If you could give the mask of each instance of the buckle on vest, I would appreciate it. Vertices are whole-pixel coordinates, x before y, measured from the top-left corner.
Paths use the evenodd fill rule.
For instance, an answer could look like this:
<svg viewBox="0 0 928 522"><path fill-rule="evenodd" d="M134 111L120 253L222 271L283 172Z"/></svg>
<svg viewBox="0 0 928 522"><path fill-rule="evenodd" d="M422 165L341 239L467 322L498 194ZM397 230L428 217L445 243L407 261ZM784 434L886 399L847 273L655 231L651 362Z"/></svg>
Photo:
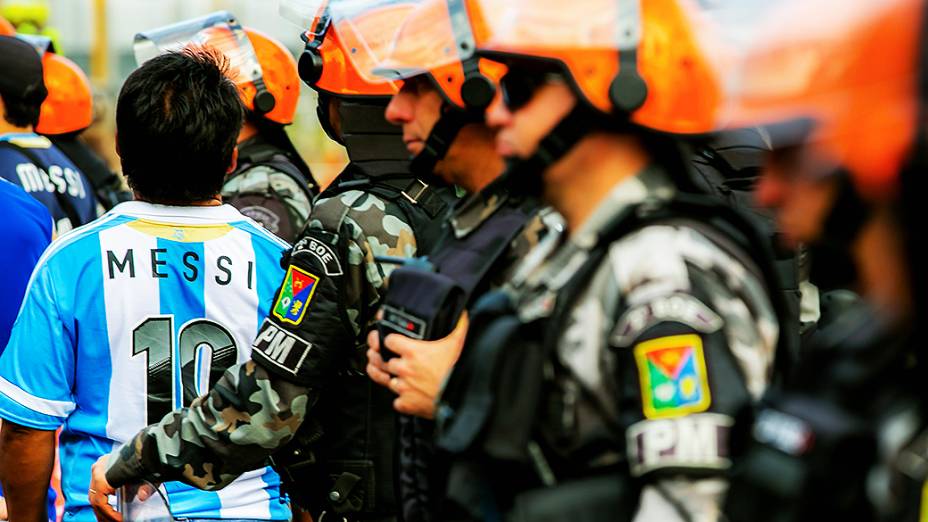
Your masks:
<svg viewBox="0 0 928 522"><path fill-rule="evenodd" d="M414 185L411 185L405 190L400 193L413 204L417 204L419 199L426 191L430 186L418 178L416 178L412 184L418 183L421 185L414 196L412 196L405 191L410 189Z"/></svg>

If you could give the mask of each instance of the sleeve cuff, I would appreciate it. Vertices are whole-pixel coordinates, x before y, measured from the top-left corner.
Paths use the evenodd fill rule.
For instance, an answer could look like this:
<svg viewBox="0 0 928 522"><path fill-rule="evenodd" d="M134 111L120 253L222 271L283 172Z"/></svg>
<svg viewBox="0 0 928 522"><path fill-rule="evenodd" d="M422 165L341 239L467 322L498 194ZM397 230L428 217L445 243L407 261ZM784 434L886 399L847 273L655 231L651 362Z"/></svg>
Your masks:
<svg viewBox="0 0 928 522"><path fill-rule="evenodd" d="M127 484L139 483L145 476L145 470L136 456L133 447L135 440L133 440L128 443L124 444L109 454L105 476L107 481L112 487L117 488Z"/></svg>

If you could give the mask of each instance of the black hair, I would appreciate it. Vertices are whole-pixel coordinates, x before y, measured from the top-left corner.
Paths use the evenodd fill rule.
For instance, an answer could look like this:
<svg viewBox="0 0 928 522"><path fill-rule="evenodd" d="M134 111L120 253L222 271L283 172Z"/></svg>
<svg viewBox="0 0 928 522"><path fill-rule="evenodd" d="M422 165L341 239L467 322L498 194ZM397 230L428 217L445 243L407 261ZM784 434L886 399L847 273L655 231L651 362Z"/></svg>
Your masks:
<svg viewBox="0 0 928 522"><path fill-rule="evenodd" d="M210 199L219 193L231 163L245 112L238 88L227 76L228 60L221 52L205 48L189 48L179 52L171 52L149 60L129 76L121 90L116 108L117 140L123 171L129 184L143 199L163 203L182 203Z"/></svg>
<svg viewBox="0 0 928 522"><path fill-rule="evenodd" d="M0 97L3 103L3 117L5 121L14 126L19 127L35 127L38 123L41 107L44 97L42 97L30 92L23 97L19 97L0 93Z"/></svg>

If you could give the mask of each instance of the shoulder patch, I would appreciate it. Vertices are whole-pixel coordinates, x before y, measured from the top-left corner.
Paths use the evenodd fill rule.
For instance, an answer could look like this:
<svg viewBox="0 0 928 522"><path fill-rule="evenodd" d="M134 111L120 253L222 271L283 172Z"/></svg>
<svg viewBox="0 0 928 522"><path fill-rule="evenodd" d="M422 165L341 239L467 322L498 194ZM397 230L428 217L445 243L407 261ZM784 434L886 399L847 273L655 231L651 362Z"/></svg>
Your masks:
<svg viewBox="0 0 928 522"><path fill-rule="evenodd" d="M296 243L293 250L293 254L306 254L315 257L323 267L327 276L338 276L344 273L337 255L332 247L327 244L312 237L304 237Z"/></svg>
<svg viewBox="0 0 928 522"><path fill-rule="evenodd" d="M312 344L276 325L266 318L253 344L253 357L271 364L296 376L312 347Z"/></svg>
<svg viewBox="0 0 928 522"><path fill-rule="evenodd" d="M644 416L649 419L668 418L706 411L711 403L707 372L701 336L693 334L662 337L640 343L633 348L639 374Z"/></svg>
<svg viewBox="0 0 928 522"><path fill-rule="evenodd" d="M318 276L305 271L293 265L289 265L282 287L272 310L273 315L283 322L298 325L302 322L319 280Z"/></svg>
<svg viewBox="0 0 928 522"><path fill-rule="evenodd" d="M706 334L718 331L723 325L723 320L719 315L694 296L680 293L662 297L636 306L625 312L620 318L613 332L610 340L613 345L619 347L630 346L639 335L658 323L669 321L678 322Z"/></svg>
<svg viewBox="0 0 928 522"><path fill-rule="evenodd" d="M729 431L734 422L732 418L721 414L704 413L671 419L645 420L630 426L627 432L627 449L633 476L639 476L658 469L668 468L677 469L681 468L719 470L728 468L731 464L728 448Z"/></svg>

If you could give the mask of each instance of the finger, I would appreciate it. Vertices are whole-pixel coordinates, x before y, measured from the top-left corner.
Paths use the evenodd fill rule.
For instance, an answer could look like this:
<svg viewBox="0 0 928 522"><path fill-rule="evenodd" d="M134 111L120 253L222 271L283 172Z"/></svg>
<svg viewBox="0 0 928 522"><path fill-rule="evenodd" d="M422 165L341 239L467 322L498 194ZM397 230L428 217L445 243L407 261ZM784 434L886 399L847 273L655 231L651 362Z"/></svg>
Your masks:
<svg viewBox="0 0 928 522"><path fill-rule="evenodd" d="M395 394L401 395L406 392L410 391L408 384L402 379L398 377L392 377L389 383L389 387Z"/></svg>
<svg viewBox="0 0 928 522"><path fill-rule="evenodd" d="M467 311L465 310L459 319L457 324L455 328L449 336L450 337L459 340L464 337L465 337L469 327L469 317Z"/></svg>
<svg viewBox="0 0 928 522"><path fill-rule="evenodd" d="M369 348L375 352L379 352L380 348L380 344L379 333L376 329L369 331L367 338L367 343Z"/></svg>
<svg viewBox="0 0 928 522"><path fill-rule="evenodd" d="M98 521L103 522L122 522L123 520L122 515L113 508L108 502L107 496L98 492L97 494L91 495L90 501L95 515Z"/></svg>
<svg viewBox="0 0 928 522"><path fill-rule="evenodd" d="M143 502L154 496L156 490L152 485L148 484L142 484L139 488L137 495L138 499Z"/></svg>
<svg viewBox="0 0 928 522"><path fill-rule="evenodd" d="M395 334L390 334L385 337L384 342L385 347L401 357L404 356L410 355L412 351L422 347L425 344L429 343L429 341L423 341L410 338L403 335Z"/></svg>
<svg viewBox="0 0 928 522"><path fill-rule="evenodd" d="M385 387L389 387L391 376L387 373L382 371L378 368L372 364L368 364L366 368L369 377L376 383L380 385Z"/></svg>
<svg viewBox="0 0 928 522"><path fill-rule="evenodd" d="M368 363L378 368L382 371L386 371L386 367L382 357L380 353L371 349L367 350Z"/></svg>
<svg viewBox="0 0 928 522"><path fill-rule="evenodd" d="M394 400L394 409L400 413L408 415L412 415L428 419L434 419L434 405L430 401L412 394L404 396L401 396Z"/></svg>
<svg viewBox="0 0 928 522"><path fill-rule="evenodd" d="M387 373L391 374L393 376L406 378L410 376L411 367L409 361L401 357L394 357L385 363L384 367Z"/></svg>

